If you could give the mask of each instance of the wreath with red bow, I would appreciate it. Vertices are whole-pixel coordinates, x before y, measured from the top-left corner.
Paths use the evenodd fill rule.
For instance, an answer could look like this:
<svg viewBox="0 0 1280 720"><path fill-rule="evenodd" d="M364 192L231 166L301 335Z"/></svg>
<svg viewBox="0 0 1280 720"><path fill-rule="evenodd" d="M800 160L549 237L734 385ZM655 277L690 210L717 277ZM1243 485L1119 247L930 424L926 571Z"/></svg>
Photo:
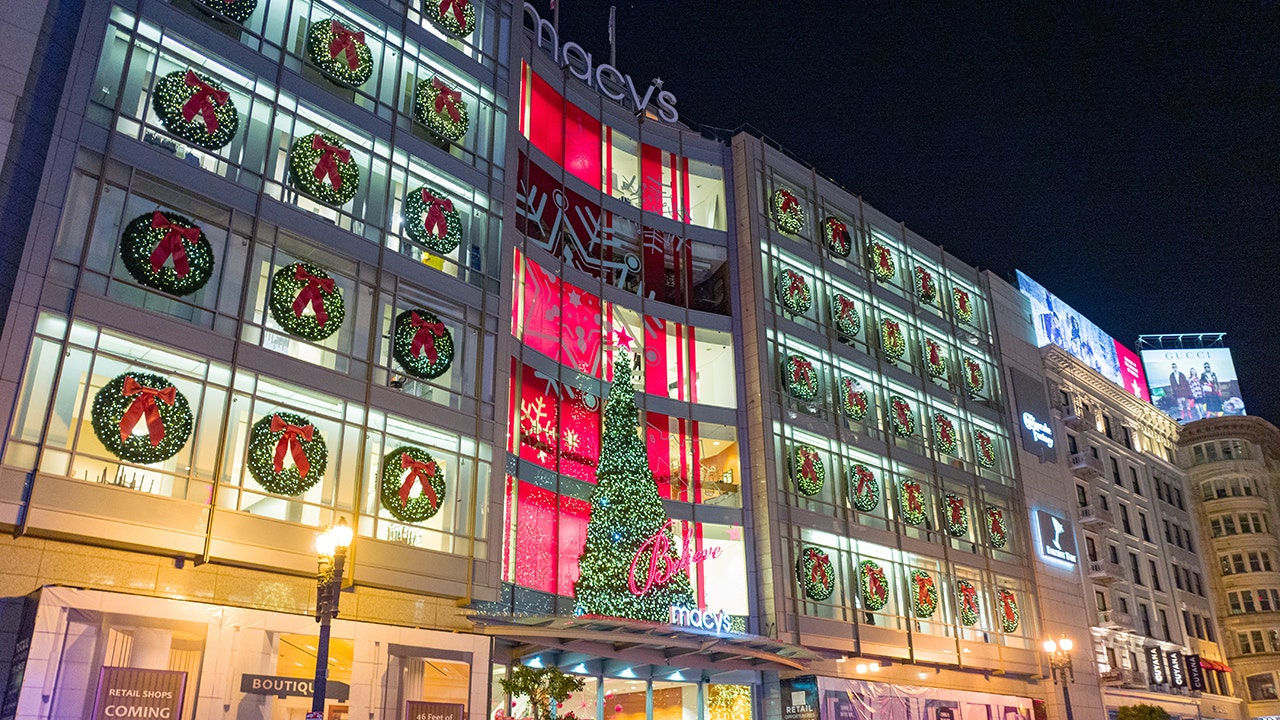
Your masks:
<svg viewBox="0 0 1280 720"><path fill-rule="evenodd" d="M877 507L880 497L880 483L872 469L862 464L855 464L850 473L850 496L854 507L863 512L870 512Z"/></svg>
<svg viewBox="0 0 1280 720"><path fill-rule="evenodd" d="M811 306L812 294L808 283L803 275L789 268L785 268L778 274L775 286L776 295L780 303L790 314L801 315L808 311Z"/></svg>
<svg viewBox="0 0 1280 720"><path fill-rule="evenodd" d="M935 412L932 416L932 424L934 447L938 452L949 455L954 453L956 449L956 431L953 422L941 412Z"/></svg>
<svg viewBox="0 0 1280 720"><path fill-rule="evenodd" d="M914 614L918 618L924 619L932 617L936 612L938 604L938 591L934 579L924 570L912 570L911 575Z"/></svg>
<svg viewBox="0 0 1280 720"><path fill-rule="evenodd" d="M933 304L937 298L937 287L936 282L931 272L922 266L915 266L916 289L916 293L919 300L926 304Z"/></svg>
<svg viewBox="0 0 1280 720"><path fill-rule="evenodd" d="M871 267L872 273L876 280L883 283L890 281L895 277L896 267L892 252L887 246L878 241L873 241L868 247L868 260Z"/></svg>
<svg viewBox="0 0 1280 720"><path fill-rule="evenodd" d="M796 567L797 578L803 588L806 597L812 600L819 601L830 598L834 590L834 570L831 560L825 552L818 548L810 546L803 549Z"/></svg>
<svg viewBox="0 0 1280 720"><path fill-rule="evenodd" d="M415 88L414 118L438 138L446 142L457 142L464 136L469 126L469 118L466 104L462 99L461 92L438 77L433 76L430 80L418 79Z"/></svg>
<svg viewBox="0 0 1280 720"><path fill-rule="evenodd" d="M813 400L818 394L818 379L816 370L811 361L801 355L789 355L784 364L785 381L789 392L793 397L802 400Z"/></svg>
<svg viewBox="0 0 1280 720"><path fill-rule="evenodd" d="M91 423L96 436L106 449L122 460L144 465L153 464L169 459L184 447L192 431L193 417L187 400L167 378L157 374L127 372L110 380L95 396L91 412Z"/></svg>
<svg viewBox="0 0 1280 720"><path fill-rule="evenodd" d="M852 239L847 224L834 217L827 217L823 223L824 237L826 245L831 254L843 258L849 257L852 247Z"/></svg>
<svg viewBox="0 0 1280 720"><path fill-rule="evenodd" d="M825 481L825 466L816 448L810 445L800 444L795 447L791 463L791 471L792 477L800 493L807 496L817 495L821 490Z"/></svg>
<svg viewBox="0 0 1280 720"><path fill-rule="evenodd" d="M868 395L856 378L849 376L844 376L840 381L842 411L846 416L855 421L860 421L864 419L867 412L869 400Z"/></svg>
<svg viewBox="0 0 1280 720"><path fill-rule="evenodd" d="M893 430L897 436L905 438L913 435L915 428L915 417L909 402L903 397L895 395L890 397L890 414Z"/></svg>
<svg viewBox="0 0 1280 720"><path fill-rule="evenodd" d="M363 31L351 28L336 18L329 18L311 23L308 30L307 49L310 60L329 79L344 86L359 87L369 80L373 71L373 58Z"/></svg>
<svg viewBox="0 0 1280 720"><path fill-rule="evenodd" d="M464 38L473 32L476 22L476 11L469 0L424 0L424 13L428 19L447 33L459 38Z"/></svg>
<svg viewBox="0 0 1280 720"><path fill-rule="evenodd" d="M946 373L946 357L940 344L936 341L930 338L925 338L923 345L923 349L925 357L927 369L931 377L945 377Z"/></svg>
<svg viewBox="0 0 1280 720"><path fill-rule="evenodd" d="M987 432L982 430L975 430L974 437L976 455L978 464L984 468L993 468L996 460L993 440Z"/></svg>
<svg viewBox="0 0 1280 720"><path fill-rule="evenodd" d="M441 255L453 252L462 240L461 214L455 209L453 201L446 193L424 185L406 196L404 207L404 230L412 240L423 245L431 251Z"/></svg>
<svg viewBox="0 0 1280 720"><path fill-rule="evenodd" d="M426 379L433 379L442 375L450 369L454 355L454 346L450 332L434 313L420 309L400 312L395 318L393 336L393 356L409 375Z"/></svg>
<svg viewBox="0 0 1280 720"><path fill-rule="evenodd" d="M854 298L836 292L831 303L831 314L840 340L850 340L856 337L860 329L860 316L857 304Z"/></svg>
<svg viewBox="0 0 1280 720"><path fill-rule="evenodd" d="M250 431L247 463L250 473L263 489L278 495L297 496L322 481L327 465L327 448L323 435L306 417L286 412L278 412L262 418L255 423Z"/></svg>
<svg viewBox="0 0 1280 720"><path fill-rule="evenodd" d="M293 335L314 341L322 340L333 334L341 324L345 313L343 297L333 278L320 268L306 263L295 263L279 269L273 276L269 306L272 317L284 330Z"/></svg>
<svg viewBox="0 0 1280 720"><path fill-rule="evenodd" d="M300 137L294 141L289 154L288 173L291 181L297 188L323 202L335 206L342 206L354 197L359 186L360 172L351 152L340 137L327 133L314 132Z"/></svg>
<svg viewBox="0 0 1280 720"><path fill-rule="evenodd" d="M149 214L140 215L127 224L122 235L120 251L122 261L129 274L140 284L177 296L185 296L196 292L208 282L214 269L214 255L212 247L202 230L190 219L176 213L156 210Z"/></svg>
<svg viewBox="0 0 1280 720"><path fill-rule="evenodd" d="M902 358L906 350L905 337L899 322L887 319L881 319L881 345L886 359L890 362L896 362Z"/></svg>
<svg viewBox="0 0 1280 720"><path fill-rule="evenodd" d="M237 132L239 123L238 112L229 93L220 82L209 76L189 69L168 73L156 83L153 93L153 105L162 124L167 131L187 142L208 150L217 150L227 145Z"/></svg>
<svg viewBox="0 0 1280 720"><path fill-rule="evenodd" d="M426 521L437 514L445 500L446 488L442 464L437 462L426 450L411 446L400 446L385 454L382 461L380 491L382 506L393 516L402 522L415 523Z"/></svg>
<svg viewBox="0 0 1280 720"><path fill-rule="evenodd" d="M860 582L864 609L871 611L877 611L883 609L889 602L889 587L885 571L879 564L871 560L862 560L859 565Z"/></svg>
<svg viewBox="0 0 1280 720"><path fill-rule="evenodd" d="M927 515L925 494L921 482L914 480L904 479L899 482L899 490L898 494L900 511L902 520L911 525L920 525L924 523Z"/></svg>
<svg viewBox="0 0 1280 720"><path fill-rule="evenodd" d="M802 230L805 219L805 213L798 198L791 192L785 189L777 189L772 196L772 207L775 221L779 230L784 233L793 235L797 234Z"/></svg>
<svg viewBox="0 0 1280 720"><path fill-rule="evenodd" d="M965 357L964 360L965 373L964 374L966 386L971 396L975 396L983 390L985 383L981 365L974 359Z"/></svg>
<svg viewBox="0 0 1280 720"><path fill-rule="evenodd" d="M957 321L964 323L968 323L972 321L973 317L973 310L971 298L968 292L960 289L953 289L953 308Z"/></svg>
<svg viewBox="0 0 1280 720"><path fill-rule="evenodd" d="M945 498L945 507L948 533L955 537L964 537L969 531L969 514L965 499L952 493L946 493Z"/></svg>
<svg viewBox="0 0 1280 720"><path fill-rule="evenodd" d="M957 581L956 585L959 608L959 617L962 625L969 627L976 625L980 617L980 602L977 589L971 581L961 579Z"/></svg>
<svg viewBox="0 0 1280 720"><path fill-rule="evenodd" d="M1020 612L1013 592L1006 589L1000 589L998 595L998 599L1000 607L1000 622L1001 628L1004 633L1012 633L1016 631L1020 622Z"/></svg>
<svg viewBox="0 0 1280 720"><path fill-rule="evenodd" d="M1008 538L1008 531L1003 512L1000 508L992 507L988 507L986 511L988 537L992 547L999 549L1006 546Z"/></svg>

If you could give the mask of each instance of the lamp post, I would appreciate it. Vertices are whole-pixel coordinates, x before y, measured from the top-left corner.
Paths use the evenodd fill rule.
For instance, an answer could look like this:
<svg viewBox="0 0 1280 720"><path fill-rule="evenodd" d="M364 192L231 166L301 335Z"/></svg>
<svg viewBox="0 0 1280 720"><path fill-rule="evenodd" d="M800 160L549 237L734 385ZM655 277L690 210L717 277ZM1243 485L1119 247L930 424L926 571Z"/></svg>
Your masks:
<svg viewBox="0 0 1280 720"><path fill-rule="evenodd" d="M1071 705L1068 685L1074 682L1074 675L1070 653L1073 648L1073 641L1064 635L1059 640L1047 639L1043 642L1043 646L1049 658L1055 685L1061 680L1066 716L1067 720L1074 720Z"/></svg>
<svg viewBox="0 0 1280 720"><path fill-rule="evenodd" d="M331 620L338 615L341 586L347 550L353 540L353 530L341 516L336 525L332 525L316 536L316 547L318 558L317 591L315 618L320 625L317 649L311 716L321 717L324 710L327 683Z"/></svg>

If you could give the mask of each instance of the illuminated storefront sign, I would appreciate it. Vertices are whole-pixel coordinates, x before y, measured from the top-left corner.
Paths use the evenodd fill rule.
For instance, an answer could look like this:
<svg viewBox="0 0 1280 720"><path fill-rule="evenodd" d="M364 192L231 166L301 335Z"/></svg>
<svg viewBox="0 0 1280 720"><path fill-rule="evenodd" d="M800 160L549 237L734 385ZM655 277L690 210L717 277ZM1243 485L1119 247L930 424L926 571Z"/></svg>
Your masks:
<svg viewBox="0 0 1280 720"><path fill-rule="evenodd" d="M1075 541L1066 521L1062 518L1042 510L1037 510L1036 515L1040 533L1041 555L1075 565L1078 559Z"/></svg>
<svg viewBox="0 0 1280 720"><path fill-rule="evenodd" d="M668 563L668 556L671 550L670 532L675 522L669 519L660 530L640 545L630 565L628 580L629 588L634 595L643 595L655 585L664 585L679 573L688 573L690 566L708 559L714 559L720 555L722 548L717 546L704 550L688 551L696 544L691 524L684 524L682 546L685 550L674 563ZM645 577L642 583L637 581L637 568L644 568Z"/></svg>
<svg viewBox="0 0 1280 720"><path fill-rule="evenodd" d="M1022 413L1022 423L1024 428L1031 432L1034 441L1043 444L1049 448L1054 447L1054 441L1051 428L1047 423L1041 422L1033 415L1029 412Z"/></svg>
<svg viewBox="0 0 1280 720"><path fill-rule="evenodd" d="M558 64L569 69L571 74L606 97L621 102L630 99L637 113L643 113L651 103L657 106L658 115L666 122L675 123L680 118L676 109L677 99L671 92L662 89L661 80L655 80L641 96L631 76L622 73L608 63L594 64L592 55L575 42L566 42L561 45L555 28L550 21L542 19L534 7L526 1L523 6L525 14L532 19L539 47L547 49Z"/></svg>
<svg viewBox="0 0 1280 720"><path fill-rule="evenodd" d="M1039 456L1042 462L1056 463L1058 453L1054 451L1055 441L1052 428L1047 421L1050 416L1050 408L1043 378L1033 376L1016 368L1009 368L1011 385L1021 427L1019 433L1022 448L1027 452Z"/></svg>
<svg viewBox="0 0 1280 720"><path fill-rule="evenodd" d="M670 624L675 625L706 630L721 634L726 634L730 632L732 625L732 616L724 611L714 611L696 608L672 606L670 610Z"/></svg>

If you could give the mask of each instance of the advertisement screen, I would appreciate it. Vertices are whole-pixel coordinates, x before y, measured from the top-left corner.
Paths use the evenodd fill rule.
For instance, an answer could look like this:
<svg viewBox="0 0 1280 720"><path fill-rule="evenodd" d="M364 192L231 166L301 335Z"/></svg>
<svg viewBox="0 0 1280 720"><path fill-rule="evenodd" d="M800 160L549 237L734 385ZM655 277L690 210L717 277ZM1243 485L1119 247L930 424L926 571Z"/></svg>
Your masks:
<svg viewBox="0 0 1280 720"><path fill-rule="evenodd" d="M1055 344L1131 394L1144 400L1150 400L1142 368L1135 353L1116 341L1091 321L1076 311L1023 272L1017 271L1018 287L1031 304L1031 319L1035 329L1038 347Z"/></svg>
<svg viewBox="0 0 1280 720"><path fill-rule="evenodd" d="M1247 414L1241 398L1238 379L1229 348L1184 348L1148 349L1140 352L1150 390L1151 402L1172 418L1184 423L1210 417Z"/></svg>

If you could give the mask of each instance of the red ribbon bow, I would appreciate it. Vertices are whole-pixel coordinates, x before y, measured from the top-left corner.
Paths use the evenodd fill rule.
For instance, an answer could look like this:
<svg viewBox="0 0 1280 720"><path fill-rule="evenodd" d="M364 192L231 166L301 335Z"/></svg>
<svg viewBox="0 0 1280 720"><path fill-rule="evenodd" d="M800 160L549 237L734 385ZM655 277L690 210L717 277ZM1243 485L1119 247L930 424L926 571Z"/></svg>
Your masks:
<svg viewBox="0 0 1280 720"><path fill-rule="evenodd" d="M816 453L806 449L801 451L802 462L801 473L802 477L810 478L814 476L816 472L814 465L816 458Z"/></svg>
<svg viewBox="0 0 1280 720"><path fill-rule="evenodd" d="M212 134L216 131L219 125L216 114L216 106L225 105L230 100L229 92L225 90L219 90L201 80L192 70L188 69L184 78L184 84L196 89L180 110L185 122L191 122L198 113L202 116L207 133Z"/></svg>
<svg viewBox="0 0 1280 720"><path fill-rule="evenodd" d="M156 401L157 397L167 405L173 405L176 400L176 386L170 385L163 389L156 389L142 385L133 378L127 376L124 381L122 391L123 397L134 397L118 424L122 442L127 442L132 434L132 430L140 418L145 417L149 439L152 446L158 446L164 437L164 426Z"/></svg>
<svg viewBox="0 0 1280 720"><path fill-rule="evenodd" d="M922 575L916 577L917 595L917 603L923 607L927 607L933 604L929 592L933 586L933 578Z"/></svg>
<svg viewBox="0 0 1280 720"><path fill-rule="evenodd" d="M458 24L462 31L466 32L466 21L464 11L468 4L468 0L441 0L438 7L438 11L439 15L443 16L451 9Z"/></svg>
<svg viewBox="0 0 1280 720"><path fill-rule="evenodd" d="M1001 595L1002 608L1005 619L1010 623L1015 622L1014 610L1013 606L1014 600L1011 594L1004 592Z"/></svg>
<svg viewBox="0 0 1280 720"><path fill-rule="evenodd" d="M335 288L335 282L331 277L321 278L306 271L302 266L295 266L295 280L307 283L299 292L292 305L292 309L296 317L301 318L304 311L309 304L314 312L318 324L323 327L327 322L328 316L324 306L324 295L333 292Z"/></svg>
<svg viewBox="0 0 1280 720"><path fill-rule="evenodd" d="M962 600L964 607L977 611L977 591L975 587L971 585L966 585L961 588Z"/></svg>
<svg viewBox="0 0 1280 720"><path fill-rule="evenodd" d="M883 583L881 572L878 567L868 572L868 584L872 593L877 599L884 596L886 589Z"/></svg>
<svg viewBox="0 0 1280 720"><path fill-rule="evenodd" d="M892 403L899 424L903 426L907 425L910 419L909 414L909 409L905 403L900 401Z"/></svg>
<svg viewBox="0 0 1280 720"><path fill-rule="evenodd" d="M327 176L334 190L341 190L342 180L338 165L339 161L343 163L349 162L351 150L330 144L323 139L318 133L312 136L312 149L322 151L321 156L317 162L313 174L316 180L322 180Z"/></svg>
<svg viewBox="0 0 1280 720"><path fill-rule="evenodd" d="M399 497L403 506L408 504L410 493L415 482L421 485L433 509L437 507L439 503L438 497L430 481L436 474L437 468L435 462L421 462L414 460L410 454L406 452L401 454L401 467L409 471L405 478L399 491Z"/></svg>
<svg viewBox="0 0 1280 720"><path fill-rule="evenodd" d="M927 344L929 351L929 362L934 365L940 364L940 348L937 343L930 340Z"/></svg>
<svg viewBox="0 0 1280 720"><path fill-rule="evenodd" d="M788 294L799 295L807 290L804 278L797 273L791 272L788 275Z"/></svg>
<svg viewBox="0 0 1280 720"><path fill-rule="evenodd" d="M198 227L184 227L171 222L160 211L154 211L151 223L152 229L161 229L165 231L164 236L154 249L149 258L152 270L158 274L168 259L172 257L175 271L179 278L184 278L190 271L189 261L183 241L194 243L198 241L201 232Z"/></svg>
<svg viewBox="0 0 1280 720"><path fill-rule="evenodd" d="M866 406L866 401L860 392L851 384L845 384L845 390L846 396L845 400L847 405L854 406L865 412Z"/></svg>
<svg viewBox="0 0 1280 720"><path fill-rule="evenodd" d="M411 311L410 318L410 324L415 330L411 343L410 352L414 358L420 357L421 353L426 351L429 362L435 364L438 360L438 355L434 340L445 335L446 329L443 323L438 320L430 322L420 317L415 311Z"/></svg>
<svg viewBox="0 0 1280 720"><path fill-rule="evenodd" d="M359 66L360 62L358 48L365 43L365 34L361 31L353 31L347 28L336 20L331 20L330 29L332 37L328 50L331 59L336 59L339 54L346 52L347 62L350 70L355 71Z"/></svg>
<svg viewBox="0 0 1280 720"><path fill-rule="evenodd" d="M923 510L922 497L922 490L920 484L914 483L908 483L903 486L906 497L908 509L912 512L919 512Z"/></svg>
<svg viewBox="0 0 1280 720"><path fill-rule="evenodd" d="M1002 515L999 511L989 511L990 531L993 536L998 536L1004 533Z"/></svg>
<svg viewBox="0 0 1280 720"><path fill-rule="evenodd" d="M438 78L432 78L432 84L437 92L434 102L434 111L438 114L447 113L454 123L461 121L461 115L458 105L461 99L460 91L452 89Z"/></svg>
<svg viewBox="0 0 1280 720"><path fill-rule="evenodd" d="M784 214L787 213L793 209L798 209L799 205L798 199L792 194L784 192L783 195L780 212Z"/></svg>
<svg viewBox="0 0 1280 720"><path fill-rule="evenodd" d="M797 361L794 365L792 372L792 383L798 383L803 382L807 383L809 379L809 375L813 367L806 362L801 362Z"/></svg>
<svg viewBox="0 0 1280 720"><path fill-rule="evenodd" d="M848 232L846 224L841 221L832 221L829 226L833 239L839 242L842 247L848 246Z"/></svg>
<svg viewBox="0 0 1280 720"><path fill-rule="evenodd" d="M961 313L969 313L969 296L967 292L958 290L957 298L959 309Z"/></svg>
<svg viewBox="0 0 1280 720"><path fill-rule="evenodd" d="M445 213L454 211L453 204L451 200L433 195L427 188L422 188L421 193L421 199L429 207L424 217L424 227L426 231L433 234L442 239L446 237L448 225Z"/></svg>
<svg viewBox="0 0 1280 720"><path fill-rule="evenodd" d="M964 503L962 499L954 497L948 498L948 502L950 513L951 522L958 525L962 520L962 515L964 508Z"/></svg>
<svg viewBox="0 0 1280 720"><path fill-rule="evenodd" d="M856 311L856 304L853 299L842 295L837 295L836 299L838 308L838 316L842 319L846 319Z"/></svg>
<svg viewBox="0 0 1280 720"><path fill-rule="evenodd" d="M883 246L877 245L876 248L878 265L886 272L891 272L891 255L889 250Z"/></svg>
<svg viewBox="0 0 1280 720"><path fill-rule="evenodd" d="M870 472L863 469L857 469L858 480L855 491L855 496L862 496L868 484L874 481L874 475Z"/></svg>
<svg viewBox="0 0 1280 720"><path fill-rule="evenodd" d="M309 474L310 464L299 438L308 442L312 441L314 430L314 425L297 426L288 423L278 414L273 414L270 426L271 433L284 433L276 445L274 457L274 469L277 473L282 472L286 452L291 456L300 476L304 478Z"/></svg>
<svg viewBox="0 0 1280 720"><path fill-rule="evenodd" d="M828 581L827 565L829 564L829 560L818 555L816 551L810 549L807 553L810 564L810 568L808 580L817 584L821 587L825 587Z"/></svg>

